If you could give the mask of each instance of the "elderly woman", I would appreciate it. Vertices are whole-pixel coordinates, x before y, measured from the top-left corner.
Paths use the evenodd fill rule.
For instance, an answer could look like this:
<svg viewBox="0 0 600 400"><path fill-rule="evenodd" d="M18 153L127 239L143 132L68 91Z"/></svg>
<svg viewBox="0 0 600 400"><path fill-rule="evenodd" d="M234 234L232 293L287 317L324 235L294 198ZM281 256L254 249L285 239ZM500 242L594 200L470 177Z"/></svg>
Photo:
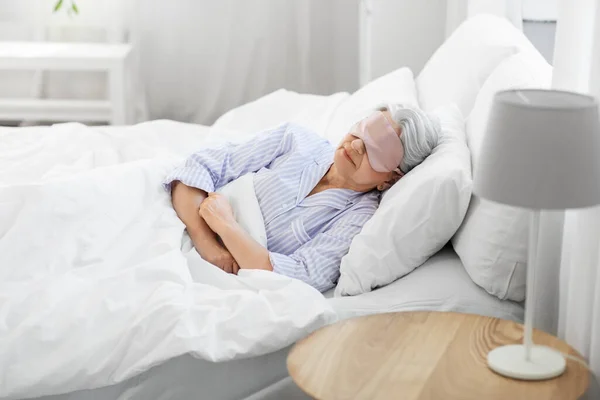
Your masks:
<svg viewBox="0 0 600 400"><path fill-rule="evenodd" d="M380 192L389 187L428 156L436 145L439 132L437 124L421 111L391 104L381 108L353 126L336 149L311 130L292 124L286 124L260 134L247 143L202 150L190 156L183 166L172 172L165 180L165 187L172 189L172 202L178 216L184 223L196 249L203 258L227 272L236 274L239 269L264 269L302 280L321 291L332 288L338 279L341 258L347 253L352 240L378 208ZM212 192L248 172L256 172L254 179L255 192L264 218L268 249L256 243L236 222L226 197Z"/></svg>

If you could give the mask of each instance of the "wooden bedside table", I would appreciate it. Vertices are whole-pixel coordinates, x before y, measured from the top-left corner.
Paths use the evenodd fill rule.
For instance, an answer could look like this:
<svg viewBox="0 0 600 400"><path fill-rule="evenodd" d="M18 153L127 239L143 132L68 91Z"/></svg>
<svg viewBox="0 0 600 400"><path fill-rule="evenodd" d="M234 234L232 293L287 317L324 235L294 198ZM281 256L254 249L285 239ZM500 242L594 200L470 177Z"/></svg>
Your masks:
<svg viewBox="0 0 600 400"><path fill-rule="evenodd" d="M546 381L528 382L509 379L496 374L487 367L486 356L489 350L501 345L522 342L523 325L510 321L475 315L444 312L406 312L373 315L342 321L319 330L297 343L290 352L287 361L288 371L293 380L305 392L318 400L353 399L398 399L409 400L442 399L478 400L509 399L577 399L585 393L588 387L590 374L581 364L567 359L567 369L561 377ZM579 357L578 353L563 341L542 331L534 330L533 342L546 345Z"/></svg>

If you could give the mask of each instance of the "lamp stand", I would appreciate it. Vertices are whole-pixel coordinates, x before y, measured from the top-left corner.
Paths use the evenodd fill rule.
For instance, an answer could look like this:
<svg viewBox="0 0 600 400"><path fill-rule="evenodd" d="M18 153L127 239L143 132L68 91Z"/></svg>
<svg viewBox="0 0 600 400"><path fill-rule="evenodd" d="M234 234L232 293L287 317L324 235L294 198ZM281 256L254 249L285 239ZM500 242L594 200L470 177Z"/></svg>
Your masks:
<svg viewBox="0 0 600 400"><path fill-rule="evenodd" d="M504 376L524 380L541 380L550 379L561 375L566 367L566 361L562 354L556 350L543 346L537 346L532 343L533 319L535 292L535 275L538 247L538 238L540 226L540 210L531 210L529 231L527 276L526 289L524 335L524 344L500 346L488 353L487 360L489 368L495 372Z"/></svg>

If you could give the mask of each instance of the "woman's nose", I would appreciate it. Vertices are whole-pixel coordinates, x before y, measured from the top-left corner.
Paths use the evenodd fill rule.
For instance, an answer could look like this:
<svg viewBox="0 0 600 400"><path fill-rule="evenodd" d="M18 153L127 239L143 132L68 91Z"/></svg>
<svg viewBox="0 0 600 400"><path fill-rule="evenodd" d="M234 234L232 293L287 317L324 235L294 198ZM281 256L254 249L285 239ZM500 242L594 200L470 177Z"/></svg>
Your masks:
<svg viewBox="0 0 600 400"><path fill-rule="evenodd" d="M364 142L360 139L356 139L351 142L351 146L354 151L355 151L360 155L364 154Z"/></svg>

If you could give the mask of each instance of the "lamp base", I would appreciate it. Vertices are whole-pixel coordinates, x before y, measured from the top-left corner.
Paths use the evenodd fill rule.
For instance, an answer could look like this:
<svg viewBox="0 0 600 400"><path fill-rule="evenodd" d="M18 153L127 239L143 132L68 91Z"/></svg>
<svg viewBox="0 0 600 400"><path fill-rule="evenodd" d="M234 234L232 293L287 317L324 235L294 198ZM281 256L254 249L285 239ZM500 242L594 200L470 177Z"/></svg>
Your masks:
<svg viewBox="0 0 600 400"><path fill-rule="evenodd" d="M566 365L565 358L558 351L545 346L532 346L531 351L531 360L527 361L525 357L525 345L505 345L497 348L488 353L487 362L490 369L499 374L508 377L523 380L544 380L553 378L559 376L565 371Z"/></svg>

